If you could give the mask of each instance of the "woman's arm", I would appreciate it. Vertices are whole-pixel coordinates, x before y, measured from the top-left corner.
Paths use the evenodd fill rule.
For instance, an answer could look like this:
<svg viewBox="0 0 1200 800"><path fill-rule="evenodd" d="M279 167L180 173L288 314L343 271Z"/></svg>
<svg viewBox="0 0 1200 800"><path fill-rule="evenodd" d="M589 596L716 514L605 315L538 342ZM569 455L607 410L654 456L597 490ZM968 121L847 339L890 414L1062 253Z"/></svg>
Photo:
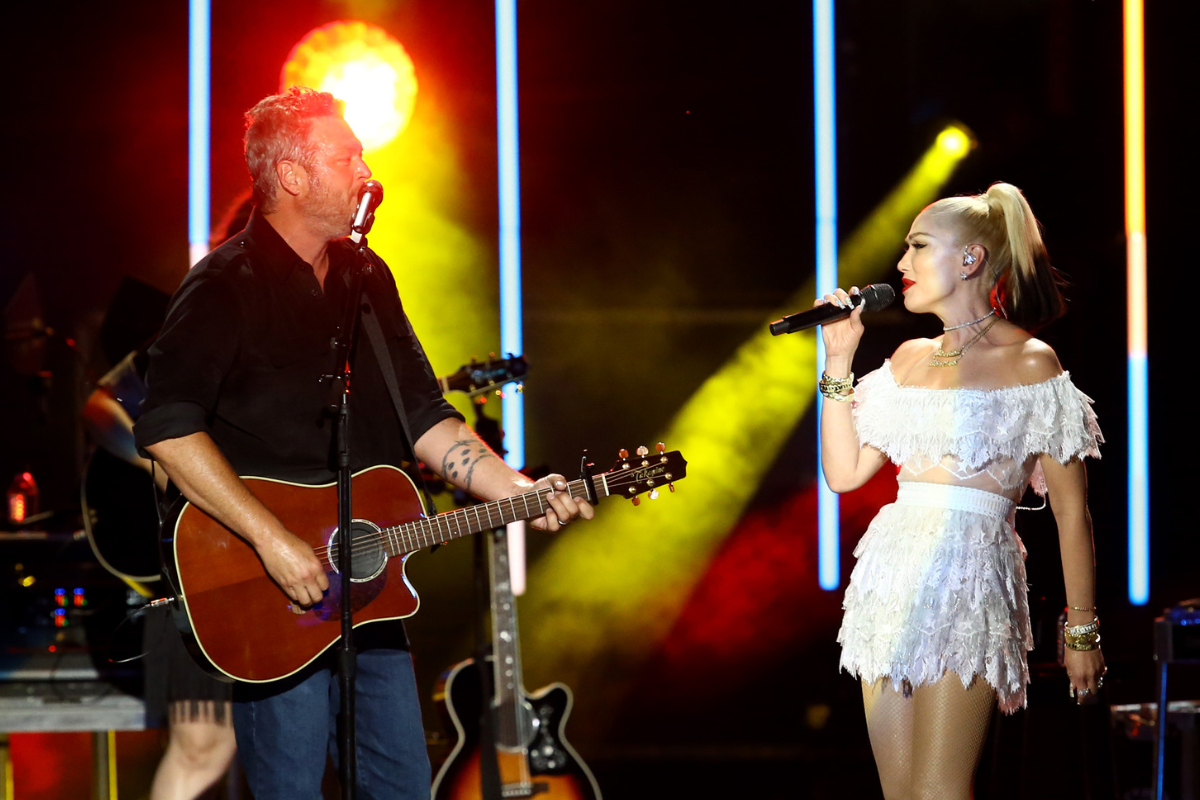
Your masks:
<svg viewBox="0 0 1200 800"><path fill-rule="evenodd" d="M1086 469L1081 459L1074 459L1064 465L1043 453L1040 460L1058 530L1068 610L1068 626L1078 626L1091 622L1096 614L1092 609L1095 605L1095 557L1092 533L1092 523L1087 504L1087 488ZM1072 685L1077 689L1094 693L1105 670L1104 659L1100 650L1080 651L1065 649L1065 663Z"/></svg>
<svg viewBox="0 0 1200 800"><path fill-rule="evenodd" d="M852 491L864 485L887 460L879 450L869 446L860 446L853 418L852 403L821 397L821 464L826 482L830 489L840 493ZM822 325L821 329L826 355L824 373L832 378L846 378L851 374L853 357L864 331L861 316L866 305L860 305L847 318ZM833 294L815 302L813 306L825 303L846 303L850 294L838 288ZM857 287L851 287L850 293L858 293Z"/></svg>
<svg viewBox="0 0 1200 800"><path fill-rule="evenodd" d="M864 485L887 461L886 456L877 449L869 445L860 445L853 417L852 404L823 397L821 413L821 463L826 482L831 490L840 493L852 491ZM825 371L830 377L841 378L851 374L850 359L840 356L826 357Z"/></svg>

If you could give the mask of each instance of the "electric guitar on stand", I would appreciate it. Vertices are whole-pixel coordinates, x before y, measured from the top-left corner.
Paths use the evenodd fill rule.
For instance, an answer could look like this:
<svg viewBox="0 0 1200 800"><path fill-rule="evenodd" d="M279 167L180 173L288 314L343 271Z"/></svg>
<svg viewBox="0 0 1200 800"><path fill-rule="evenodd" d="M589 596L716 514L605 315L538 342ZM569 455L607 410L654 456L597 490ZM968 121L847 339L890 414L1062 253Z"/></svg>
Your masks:
<svg viewBox="0 0 1200 800"><path fill-rule="evenodd" d="M457 743L433 782L432 800L479 800L483 795L485 758L495 758L493 781L501 798L545 797L549 800L601 800L601 793L593 775L567 741L563 732L574 700L568 686L556 682L529 694L523 686L515 600L510 580L507 532L502 528L487 534L490 568L490 597L492 628L492 652L482 670L476 658L455 665L442 675L433 697L439 708L457 733Z"/></svg>

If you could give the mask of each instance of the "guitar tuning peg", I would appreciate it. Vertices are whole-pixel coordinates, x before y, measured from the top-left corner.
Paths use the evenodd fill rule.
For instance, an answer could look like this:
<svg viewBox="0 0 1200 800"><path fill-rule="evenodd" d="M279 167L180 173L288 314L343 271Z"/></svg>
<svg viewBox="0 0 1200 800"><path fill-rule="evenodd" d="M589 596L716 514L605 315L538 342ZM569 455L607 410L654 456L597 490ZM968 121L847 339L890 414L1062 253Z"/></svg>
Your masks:
<svg viewBox="0 0 1200 800"><path fill-rule="evenodd" d="M495 390L495 395L500 398L502 399L506 396L504 392L500 389L496 389L498 390Z"/></svg>
<svg viewBox="0 0 1200 800"><path fill-rule="evenodd" d="M655 500L659 498L659 493L657 489L653 489L649 495L650 500Z"/></svg>
<svg viewBox="0 0 1200 800"><path fill-rule="evenodd" d="M673 483L668 484L670 492L674 493L676 491L675 487Z"/></svg>
<svg viewBox="0 0 1200 800"><path fill-rule="evenodd" d="M496 355L495 352L489 352L489 360L495 360Z"/></svg>
<svg viewBox="0 0 1200 800"><path fill-rule="evenodd" d="M475 398L474 401L476 404L481 406L486 404L488 401L486 394L485 395L481 395Z"/></svg>
<svg viewBox="0 0 1200 800"><path fill-rule="evenodd" d="M620 449L618 452L619 458L624 459L628 459L629 454L628 450L624 449Z"/></svg>
<svg viewBox="0 0 1200 800"><path fill-rule="evenodd" d="M523 394L524 385L523 382L516 384L516 393L519 394Z"/></svg>
<svg viewBox="0 0 1200 800"><path fill-rule="evenodd" d="M640 497L633 497L631 501L634 506L639 506L640 504Z"/></svg>
<svg viewBox="0 0 1200 800"><path fill-rule="evenodd" d="M656 450L660 455L665 453L666 446L664 442L658 442L656 445Z"/></svg>
<svg viewBox="0 0 1200 800"><path fill-rule="evenodd" d="M644 457L649 454L649 450L644 446L640 446L635 450L638 456Z"/></svg>

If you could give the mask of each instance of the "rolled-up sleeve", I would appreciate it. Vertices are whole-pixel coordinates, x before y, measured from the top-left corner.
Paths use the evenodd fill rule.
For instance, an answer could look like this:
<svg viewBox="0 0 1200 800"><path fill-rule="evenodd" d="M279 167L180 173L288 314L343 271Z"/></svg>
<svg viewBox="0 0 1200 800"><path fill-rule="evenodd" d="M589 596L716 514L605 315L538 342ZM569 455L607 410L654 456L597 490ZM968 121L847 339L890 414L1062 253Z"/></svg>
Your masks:
<svg viewBox="0 0 1200 800"><path fill-rule="evenodd" d="M442 420L453 418L461 421L465 418L446 400L425 353L406 315L402 314L402 325L407 334L401 338L398 354L402 363L401 395L409 421L410 431L414 444L430 429Z"/></svg>
<svg viewBox="0 0 1200 800"><path fill-rule="evenodd" d="M215 407L221 386L237 354L241 325L241 314L237 292L228 272L196 267L200 271L189 275L173 299L163 328L149 351L149 365L147 375L148 393L134 431L139 452L147 456L145 448L158 442L209 430L209 419Z"/></svg>

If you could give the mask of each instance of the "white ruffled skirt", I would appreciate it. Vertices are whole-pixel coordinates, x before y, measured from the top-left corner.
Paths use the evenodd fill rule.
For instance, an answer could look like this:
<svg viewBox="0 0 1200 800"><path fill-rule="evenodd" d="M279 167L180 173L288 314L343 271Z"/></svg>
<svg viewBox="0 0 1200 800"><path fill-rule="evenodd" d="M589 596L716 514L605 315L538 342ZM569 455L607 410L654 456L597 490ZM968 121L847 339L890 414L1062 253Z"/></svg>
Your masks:
<svg viewBox="0 0 1200 800"><path fill-rule="evenodd" d="M842 645L841 668L869 682L888 676L894 688L907 690L940 680L947 672L957 673L966 688L979 675L996 690L1000 709L1008 714L1024 706L1029 677L1026 654L1032 647L1024 563L1026 552L1011 523L1016 504L1001 495L965 487L906 481L901 483L896 502L882 508L853 552L858 560L844 598L844 620L837 639Z"/></svg>

